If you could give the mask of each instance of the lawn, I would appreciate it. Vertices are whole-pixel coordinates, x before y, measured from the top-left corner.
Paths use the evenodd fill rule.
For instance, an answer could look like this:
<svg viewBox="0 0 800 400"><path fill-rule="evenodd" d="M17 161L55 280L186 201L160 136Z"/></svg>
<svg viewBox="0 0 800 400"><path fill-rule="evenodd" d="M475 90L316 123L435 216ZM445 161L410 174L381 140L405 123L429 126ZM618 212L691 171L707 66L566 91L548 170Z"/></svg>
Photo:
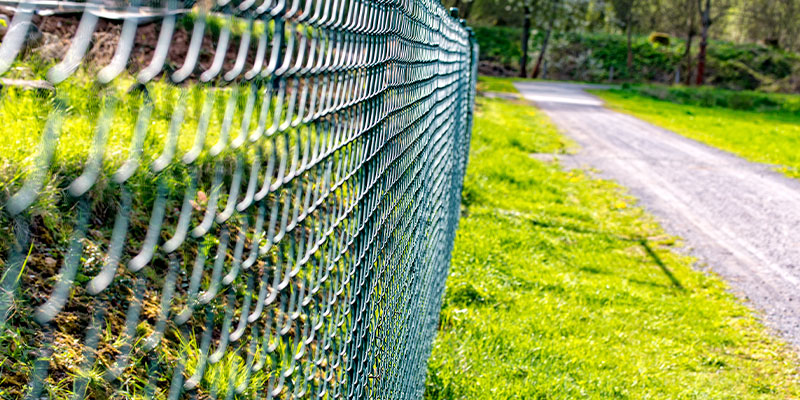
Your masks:
<svg viewBox="0 0 800 400"><path fill-rule="evenodd" d="M3 211L7 200L31 174L42 147L45 128L58 114L61 127L41 193L30 208L30 221L36 231L22 271L16 278L7 279L5 261L0 255L0 284L19 280L19 286L8 322L0 318L0 399L21 399L37 365L37 358L46 334L30 317L58 277L56 268L64 257L76 226L77 202L66 194L66 186L82 172L88 156L100 140L96 130L102 115L107 115L108 130L103 147L103 172L87 196L92 204L92 227L84 241L80 269L76 274L69 303L52 324L54 349L50 359L46 390L47 398L82 398L77 390L79 378L88 381L88 398L143 398L150 371L144 356L175 364L183 350L187 353L187 371L194 370L202 353L192 331L187 338L171 327L165 331L166 343L148 354L138 344L131 353L131 367L121 380L109 380L102 375L116 360L123 342L127 308L135 280L142 279L147 291L143 314L153 316L161 311L155 308L166 276L163 259L158 256L137 276L127 268L119 268L112 284L98 296L92 297L86 291L88 281L98 274L103 263L118 205L120 185L113 183L111 177L138 147L143 166L124 183L136 206L130 214L125 258L139 250L150 220L150 205L154 203L156 177L147 166L159 157L166 145L176 108L182 107L185 118L179 120L180 132L175 134L175 157L184 156L196 143L201 119L196 117L204 108L209 116L208 130L203 137L206 148L218 142L225 115L230 108L234 121L240 121L251 88L231 86L213 90L194 84L178 87L159 81L149 83L146 89L134 84L133 78L127 75L106 87L98 87L88 79L75 79L60 86L58 92L39 92L8 86L0 89L0 117L8 134L0 136L0 148L7 150L0 156L0 254L8 256L18 222ZM219 397L224 398L228 389L227 378L233 370L243 379L244 360L238 351L228 351L220 361L205 370L201 397L211 388L219 388ZM171 193L166 203L166 223L175 226L189 166L175 161L160 174ZM84 368L84 339L89 312L97 304L122 304L105 310L105 324L94 364ZM134 147L135 128L146 97L150 110L146 136ZM215 165L207 150L198 156L199 182L205 186ZM264 369L248 377L253 388L265 386L268 370ZM154 328L147 321L135 326L141 338L148 337ZM230 151L215 158L231 166L237 153ZM245 214L236 214L229 220L230 226L240 226ZM194 258L193 247L179 251L188 259ZM238 122L232 125L230 137L241 134ZM178 291L174 298L176 308L185 292ZM247 132L254 130L258 118L252 118ZM161 388L169 384L159 374ZM249 157L256 151L253 145L245 157ZM244 287L239 281L230 287ZM227 203L227 193L219 197Z"/></svg>
<svg viewBox="0 0 800 400"><path fill-rule="evenodd" d="M525 79L517 78L510 78L498 77L483 75L479 75L477 82L477 90L483 92L495 92L518 93L517 89L513 86L513 82L519 80L521 81Z"/></svg>
<svg viewBox="0 0 800 400"><path fill-rule="evenodd" d="M519 92L513 84L515 82L547 82L550 80L542 79L510 77L502 77L483 75L479 75L477 81L477 90L480 92L497 92L518 94ZM588 82L576 81L549 81L552 82L567 82L579 84L587 83Z"/></svg>
<svg viewBox="0 0 800 400"><path fill-rule="evenodd" d="M127 268L119 267L113 282L97 297L90 296L86 289L91 278L98 275L105 262L120 201L120 187L130 192L134 207L127 222L128 238L123 253L125 258L137 255L149 226L157 179L161 179L168 192L164 225L175 226L190 169L186 161L173 162L156 177L149 166L163 154L169 140L175 140L171 158L184 158L198 142L205 150L219 142L226 115L233 115L228 138L236 138L242 133L242 115L254 87L231 85L213 89L193 82L179 87L160 79L142 87L127 73L105 87L96 84L82 69L55 91L35 91L9 85L0 89L0 117L8 134L1 135L0 175L0 285L18 286L7 322L4 309L0 310L0 399L22 398L33 375L44 339L52 338L54 344L45 389L48 398L63 399L77 397L78 378L88 380L88 398L142 398L149 376L149 358L175 364L183 350L187 353L187 371L194 370L201 353L193 331L186 335L171 327L165 331L166 344L149 353L135 345L124 380L109 380L102 375L117 361L126 327L126 314L135 279L145 282L147 292L142 314L151 321L160 312L158 300L166 277L165 258L157 254L149 266L136 275ZM103 171L86 197L92 208L91 228L82 242L84 247L66 310L55 317L51 337L31 318L35 307L51 291L75 232L79 205L65 189L88 165L89 154L101 145ZM4 211L8 200L33 173L44 148L47 125L61 126L52 142L53 152L39 196L26 212L35 232L20 275L7 274L6 264L19 222ZM240 378L246 365L240 351L228 351L220 361L206 369L201 397L218 386L220 399L226 397L228 371L235 371ZM90 310L98 304L121 304L105 309L105 323L94 364L85 367L83 342ZM216 165L231 169L240 153L228 150L214 158L207 149L200 154L191 168L196 168L199 189L208 191ZM139 159L140 168L121 187L111 177L129 159ZM137 339L150 336L154 324L143 322L137 326ZM253 388L264 386L258 382L270 373L264 369L248 377ZM145 116L147 134L136 140L136 128L141 114ZM186 301L187 283L173 297L175 307ZM237 213L227 222L236 230L247 215ZM186 246L177 252L187 259L195 259L194 247ZM254 132L260 118L251 118L243 132ZM241 156L246 159L256 153L256 146L248 146ZM29 70L23 78L40 78L43 73ZM208 115L206 132L201 133L202 114ZM194 214L192 222L198 225L204 211ZM195 207L205 211L208 203L198 200ZM159 388L169 385L159 373ZM220 202L228 202L228 193L220 194ZM102 133L100 121L106 121L107 131ZM230 287L244 288L241 279ZM272 117L265 122L268 129L273 121ZM215 308L225 303L214 300ZM225 312L216 310L220 319ZM259 117L259 107L253 113Z"/></svg>
<svg viewBox="0 0 800 400"><path fill-rule="evenodd" d="M430 360L425 399L446 399L625 398L636 399L725 398L736 399L797 398L800 394L796 355L757 321L752 311L726 291L726 286L718 277L691 269L693 260L679 251L679 245L618 186L577 171L563 171L557 163L538 162L531 153L563 153L572 146L542 115L529 105L505 100L479 98L463 198L462 218L456 240L438 334Z"/></svg>
<svg viewBox="0 0 800 400"><path fill-rule="evenodd" d="M711 102L716 106L710 107L694 104L681 104L671 101L659 100L637 90L622 90L593 91L594 94L602 98L611 109L627 113L690 138L733 153L752 161L776 165L776 169L791 177L800 178L800 155L797 151L800 146L800 113L783 110L793 107L797 97L784 100L785 94L773 101L771 97L767 98L777 109L772 110L765 106L760 107L756 104L746 109L734 109L736 103L724 102L724 106L719 106L717 101ZM726 91L710 90L705 99L727 99ZM739 96L747 102L746 106L754 101Z"/></svg>

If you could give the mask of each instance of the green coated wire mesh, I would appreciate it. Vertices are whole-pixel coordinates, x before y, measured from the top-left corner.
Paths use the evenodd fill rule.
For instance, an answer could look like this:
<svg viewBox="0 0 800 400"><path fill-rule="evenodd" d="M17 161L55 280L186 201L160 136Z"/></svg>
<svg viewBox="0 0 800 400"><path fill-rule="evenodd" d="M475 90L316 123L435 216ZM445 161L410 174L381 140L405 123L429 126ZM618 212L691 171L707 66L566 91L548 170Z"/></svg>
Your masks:
<svg viewBox="0 0 800 400"><path fill-rule="evenodd" d="M38 1L0 1L4 35L0 48L0 120L11 138L2 143L0 257L0 398L98 398L408 399L421 398L457 223L472 120L478 50L469 30L434 0L265 0L86 2Z"/></svg>

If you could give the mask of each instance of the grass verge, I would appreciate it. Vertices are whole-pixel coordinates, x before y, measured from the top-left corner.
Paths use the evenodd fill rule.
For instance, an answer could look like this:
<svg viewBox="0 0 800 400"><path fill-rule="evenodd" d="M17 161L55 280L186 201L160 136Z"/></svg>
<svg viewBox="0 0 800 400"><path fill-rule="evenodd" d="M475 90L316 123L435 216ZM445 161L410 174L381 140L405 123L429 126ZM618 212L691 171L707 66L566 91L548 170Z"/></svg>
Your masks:
<svg viewBox="0 0 800 400"><path fill-rule="evenodd" d="M693 104L678 104L670 101L660 100L633 90L591 91L602 98L611 109L627 113L690 138L733 153L752 161L777 165L776 169L793 178L800 178L800 155L795 151L800 145L800 114L779 110L744 110L721 106L709 107Z"/></svg>
<svg viewBox="0 0 800 400"><path fill-rule="evenodd" d="M483 92L492 92L515 93L519 93L512 83L516 80L524 80L520 78L514 78L498 77L483 75L479 75L477 82L477 90Z"/></svg>
<svg viewBox="0 0 800 400"><path fill-rule="evenodd" d="M797 398L800 394L796 355L763 327L748 308L738 303L719 278L691 269L692 259L676 252L676 240L668 235L616 185L575 171L565 172L555 163L538 162L530 153L563 152L570 145L533 107L503 100L479 98L475 121L470 160L464 188L463 214L457 236L440 325L429 367L425 399L644 398L733 398L740 399Z"/></svg>

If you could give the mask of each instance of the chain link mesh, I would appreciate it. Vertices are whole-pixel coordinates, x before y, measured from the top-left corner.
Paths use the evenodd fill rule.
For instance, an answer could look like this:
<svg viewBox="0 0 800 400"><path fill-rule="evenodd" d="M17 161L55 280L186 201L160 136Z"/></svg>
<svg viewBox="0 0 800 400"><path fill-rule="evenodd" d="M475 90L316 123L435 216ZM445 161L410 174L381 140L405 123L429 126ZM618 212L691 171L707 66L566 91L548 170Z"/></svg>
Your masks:
<svg viewBox="0 0 800 400"><path fill-rule="evenodd" d="M29 133L39 142L28 164L20 164L5 188L2 222L8 226L0 292L4 373L18 378L0 383L0 394L30 398L349 398L421 398L459 213L461 189L467 158L477 65L477 47L468 29L433 0L257 0L205 2L66 2L41 0L3 3L11 16L0 49L0 73L5 74L2 104L29 98L44 113L40 131ZM36 61L36 50L29 43L33 31L54 22L60 28L75 22L68 45L44 71L41 83L20 86L14 71ZM105 58L91 56L109 34L113 37ZM70 139L80 128L82 120L90 133L83 142ZM85 142L74 163L69 164L69 146ZM48 227L46 213L57 213L64 224Z"/></svg>

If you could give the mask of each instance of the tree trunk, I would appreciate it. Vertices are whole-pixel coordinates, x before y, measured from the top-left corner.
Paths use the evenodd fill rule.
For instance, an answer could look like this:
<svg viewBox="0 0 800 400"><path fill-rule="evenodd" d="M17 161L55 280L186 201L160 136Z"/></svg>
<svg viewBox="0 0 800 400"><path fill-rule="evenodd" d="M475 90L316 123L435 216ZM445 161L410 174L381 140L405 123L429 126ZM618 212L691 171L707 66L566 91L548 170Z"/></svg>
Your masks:
<svg viewBox="0 0 800 400"><path fill-rule="evenodd" d="M689 28L687 34L686 45L683 56L685 60L685 74L684 81L687 86L691 85L692 67L692 57L691 50L693 42L696 32L695 33L694 16L690 11L689 16ZM689 8L693 5L688 4Z"/></svg>
<svg viewBox="0 0 800 400"><path fill-rule="evenodd" d="M464 4L463 9L461 15L463 19L468 20L471 13L471 9L472 5L476 2L472 1L471 1Z"/></svg>
<svg viewBox="0 0 800 400"><path fill-rule="evenodd" d="M630 17L626 24L627 36L627 62L626 64L628 75L632 77L633 71L633 63L632 40L632 33L631 22Z"/></svg>
<svg viewBox="0 0 800 400"><path fill-rule="evenodd" d="M549 39L554 26L553 21L555 19L559 0L552 0L549 15L549 21L548 26L542 45L542 47L538 56L532 75L533 78L537 78L541 74L542 65L547 49L549 43Z"/></svg>
<svg viewBox="0 0 800 400"><path fill-rule="evenodd" d="M684 81L687 86L691 85L692 67L692 57L691 50L694 34L692 33L687 36L686 47L684 54L686 76L684 77Z"/></svg>
<svg viewBox="0 0 800 400"><path fill-rule="evenodd" d="M702 30L701 39L699 47L697 66L697 71L696 84L701 86L704 85L704 79L706 59L707 41L707 28L704 26Z"/></svg>
<svg viewBox="0 0 800 400"><path fill-rule="evenodd" d="M545 35L540 53L539 53L535 67L532 76L533 78L537 78L541 72L541 69L548 45L551 32L551 28L548 28Z"/></svg>
<svg viewBox="0 0 800 400"><path fill-rule="evenodd" d="M701 38L698 55L697 68L697 74L696 81L697 85L704 85L705 79L705 72L706 56L708 41L708 31L711 24L710 11L710 0L706 0L705 8L700 7L702 28L701 31ZM702 0L698 1L702 4Z"/></svg>
<svg viewBox="0 0 800 400"><path fill-rule="evenodd" d="M520 64L520 72L519 76L524 78L527 77L526 68L527 70L528 56L528 45L529 37L531 26L531 13L529 5L526 4L524 7L524 17L522 37L522 44L521 42L522 50L522 54Z"/></svg>

